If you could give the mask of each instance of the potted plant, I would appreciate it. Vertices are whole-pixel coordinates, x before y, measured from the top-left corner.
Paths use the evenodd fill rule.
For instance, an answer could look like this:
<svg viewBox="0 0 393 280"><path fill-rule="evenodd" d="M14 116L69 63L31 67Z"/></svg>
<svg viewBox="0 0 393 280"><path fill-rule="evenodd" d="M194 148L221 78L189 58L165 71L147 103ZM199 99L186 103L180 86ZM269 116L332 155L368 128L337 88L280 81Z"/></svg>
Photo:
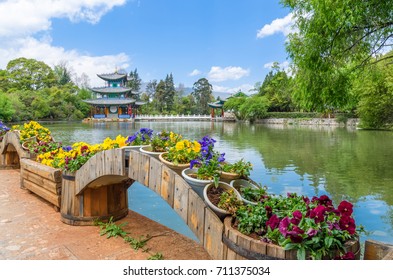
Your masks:
<svg viewBox="0 0 393 280"><path fill-rule="evenodd" d="M215 181L218 182L220 177L220 163L224 161L224 154L220 154L216 151L214 151L214 143L216 142L212 137L206 136L197 142L201 145L200 152L200 156L196 159L190 161L190 167L183 170L182 175L184 178L197 193L202 197L203 195L203 189L206 185Z"/></svg>
<svg viewBox="0 0 393 280"><path fill-rule="evenodd" d="M234 215L232 226L242 233L254 238L257 243L264 242L272 245L281 250L291 251L295 254L287 254L297 259L323 259L346 258L359 258L360 252L356 252L348 251L348 244L358 243L358 234L353 216L353 205L347 201L342 201L336 209L328 196L324 195L310 199L306 197L293 194L289 194L285 197L281 196L265 195L257 205L247 205L239 207ZM360 248L356 246L352 248Z"/></svg>
<svg viewBox="0 0 393 280"><path fill-rule="evenodd" d="M242 179L235 179L230 182L230 185L234 187L239 193L242 198L243 202L246 204L252 204L256 205L267 193L267 187L258 186L254 184L248 180Z"/></svg>
<svg viewBox="0 0 393 280"><path fill-rule="evenodd" d="M137 131L132 135L128 136L126 140L126 146L122 147L126 149L128 148L137 149L138 149L143 146L146 146L150 144L152 136L153 136L153 130L148 128L141 128L141 129Z"/></svg>
<svg viewBox="0 0 393 280"><path fill-rule="evenodd" d="M184 169L189 167L191 161L199 157L201 149L200 143L196 141L192 141L185 139L177 142L175 146L170 147L168 151L161 154L159 156L160 161L164 163L169 167L179 173Z"/></svg>
<svg viewBox="0 0 393 280"><path fill-rule="evenodd" d="M243 159L241 159L233 163L225 163L221 165L221 180L228 181L228 182L235 179L242 178L248 178L253 167L252 166L251 162L247 161L247 162Z"/></svg>
<svg viewBox="0 0 393 280"><path fill-rule="evenodd" d="M150 145L141 147L140 150L141 152L146 153L158 159L160 154L168 151L169 148L173 146L179 141L181 140L182 136L173 132L167 132L166 130L162 130L153 136L150 142Z"/></svg>
<svg viewBox="0 0 393 280"><path fill-rule="evenodd" d="M229 215L233 214L237 211L238 207L242 205L242 201L240 196L236 189L225 182L219 181L220 182L215 182L208 184L204 187L203 194L204 199L208 206L215 212L218 217L222 219Z"/></svg>

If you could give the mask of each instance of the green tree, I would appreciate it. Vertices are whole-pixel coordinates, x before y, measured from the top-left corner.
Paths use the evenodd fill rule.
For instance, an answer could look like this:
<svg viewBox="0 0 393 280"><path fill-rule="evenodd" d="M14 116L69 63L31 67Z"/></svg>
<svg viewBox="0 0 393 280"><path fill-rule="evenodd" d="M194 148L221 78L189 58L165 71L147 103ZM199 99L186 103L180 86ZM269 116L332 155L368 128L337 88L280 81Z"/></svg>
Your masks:
<svg viewBox="0 0 393 280"><path fill-rule="evenodd" d="M268 109L270 104L268 98L265 96L261 96L255 95L246 99L244 103L240 106L239 110L241 115L244 119L250 120L252 122L258 119L262 119L266 117L267 115Z"/></svg>
<svg viewBox="0 0 393 280"><path fill-rule="evenodd" d="M233 112L235 114L236 118L241 120L245 118L245 116L241 114L240 109L242 105L243 105L248 97L244 93L238 92L236 95L229 98L228 98L224 104L224 110L227 111Z"/></svg>
<svg viewBox="0 0 393 280"><path fill-rule="evenodd" d="M55 75L52 69L47 65L43 62L32 59L27 59L22 57L11 61L7 64L8 78L12 90L38 90L42 88L49 87L53 86L56 81Z"/></svg>
<svg viewBox="0 0 393 280"><path fill-rule="evenodd" d="M138 96L140 91L142 81L141 78L140 78L136 68L135 69L135 70L130 72L129 75L127 83L127 87L131 88L131 95L135 95Z"/></svg>
<svg viewBox="0 0 393 280"><path fill-rule="evenodd" d="M57 85L61 86L66 84L71 83L73 84L72 79L72 72L70 68L68 67L66 62L62 62L57 65L54 66L54 72L57 83Z"/></svg>
<svg viewBox="0 0 393 280"><path fill-rule="evenodd" d="M341 109L347 106L350 101L351 75L362 66L375 62L373 57L378 56L384 48L391 48L390 42L393 31L392 9L393 5L393 0L370 0L366 1L348 0L337 1L333 0L322 1L318 0L282 0L281 2L292 11L296 27L298 31L289 35L289 42L286 47L296 69L296 86L294 95L303 107L309 110L328 111ZM382 58L392 60L393 56Z"/></svg>
<svg viewBox="0 0 393 280"><path fill-rule="evenodd" d="M173 77L172 73L168 75L167 75L164 82L165 82L165 93L164 97L165 107L167 112L171 112L173 108L174 103L174 99L176 92L174 84Z"/></svg>
<svg viewBox="0 0 393 280"><path fill-rule="evenodd" d="M197 109L197 113L200 114L209 114L209 110L208 103L214 100L214 98L212 94L212 86L206 78L200 78L198 81L193 84L193 90L192 95L194 96L196 103Z"/></svg>
<svg viewBox="0 0 393 280"><path fill-rule="evenodd" d="M283 69L282 71L276 61L271 70L265 78L265 79L259 90L259 95L264 96L268 98L270 104L269 111L283 112L287 112L292 110L294 106L293 105L291 97L292 91L292 80Z"/></svg>
<svg viewBox="0 0 393 280"><path fill-rule="evenodd" d="M13 114L14 116L15 111L12 105L12 103L10 99L7 94L1 91L1 88L0 90L0 120L7 121L13 120L12 119Z"/></svg>
<svg viewBox="0 0 393 280"><path fill-rule="evenodd" d="M160 80L160 81L157 85L154 97L154 104L157 111L161 113L164 111L165 107L165 92L166 94L165 82L162 80Z"/></svg>
<svg viewBox="0 0 393 280"><path fill-rule="evenodd" d="M356 96L359 96L360 101L359 102L357 111L361 121L360 126L364 128L375 128L380 129L393 128L393 65L388 63L380 63L369 67L357 77L354 82L353 91Z"/></svg>
<svg viewBox="0 0 393 280"><path fill-rule="evenodd" d="M146 86L146 93L149 99L149 100L153 98L155 94L157 85L157 80L154 79L154 80L148 82Z"/></svg>

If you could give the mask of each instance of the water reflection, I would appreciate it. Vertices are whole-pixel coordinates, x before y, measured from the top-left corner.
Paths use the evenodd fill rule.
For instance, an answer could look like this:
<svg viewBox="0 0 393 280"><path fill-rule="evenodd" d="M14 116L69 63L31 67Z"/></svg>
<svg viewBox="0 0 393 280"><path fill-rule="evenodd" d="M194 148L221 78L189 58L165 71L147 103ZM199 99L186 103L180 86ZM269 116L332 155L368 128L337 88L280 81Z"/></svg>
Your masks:
<svg viewBox="0 0 393 280"><path fill-rule="evenodd" d="M47 125L53 132L55 138L67 143L82 141L93 143L101 142L107 137L116 137L119 133L125 136L131 134L143 127L151 128L157 131L163 129L176 131L189 138L199 139L205 135L210 135L217 139L216 146L221 152L225 152L228 160L233 161L243 158L251 161L254 167L251 176L254 180L267 186L270 192L281 194L293 192L310 196L328 194L336 204L344 198L355 204L355 215L357 223L362 225L371 233L368 237L379 241L393 243L393 174L392 170L393 158L393 132L381 131L362 131L324 126L280 126L214 122L203 122L168 122L102 123L84 124L80 123Z"/></svg>

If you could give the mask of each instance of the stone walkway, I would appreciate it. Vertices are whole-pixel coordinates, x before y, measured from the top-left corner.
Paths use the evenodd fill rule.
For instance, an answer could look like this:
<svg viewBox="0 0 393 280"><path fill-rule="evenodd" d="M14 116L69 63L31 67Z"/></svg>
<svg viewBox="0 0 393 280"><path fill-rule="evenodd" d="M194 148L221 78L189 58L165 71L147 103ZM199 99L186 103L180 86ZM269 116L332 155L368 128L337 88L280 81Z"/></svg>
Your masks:
<svg viewBox="0 0 393 280"><path fill-rule="evenodd" d="M53 206L32 193L20 188L20 175L19 170L0 170L0 260L73 260L77 259L86 260L145 260L154 253L161 253L166 260L204 260L211 259L202 246L191 239L180 234L137 213L130 211L128 216L115 224L126 223L124 230L132 237L137 239L145 235L156 236L149 240L143 249L149 249L147 253L140 249L136 251L120 237L107 239L106 236L100 236L100 229L96 226L71 226L60 222L60 212L55 212Z"/></svg>

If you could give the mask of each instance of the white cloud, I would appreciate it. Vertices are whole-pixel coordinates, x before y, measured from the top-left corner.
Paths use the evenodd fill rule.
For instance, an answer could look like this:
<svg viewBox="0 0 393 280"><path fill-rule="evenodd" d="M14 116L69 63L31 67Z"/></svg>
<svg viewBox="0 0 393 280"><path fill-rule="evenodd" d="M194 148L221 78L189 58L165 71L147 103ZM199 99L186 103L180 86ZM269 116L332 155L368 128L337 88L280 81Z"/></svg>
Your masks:
<svg viewBox="0 0 393 280"><path fill-rule="evenodd" d="M237 92L241 91L247 94L249 94L251 89L255 88L254 87L253 85L249 84L242 84L242 85L235 87L228 87L217 85L211 85L213 86L213 90L217 92L238 93Z"/></svg>
<svg viewBox="0 0 393 280"><path fill-rule="evenodd" d="M230 80L237 80L243 77L248 76L250 72L248 69L244 69L240 67L229 66L229 67L222 68L218 66L212 66L208 74L208 79L214 82L218 82Z"/></svg>
<svg viewBox="0 0 393 280"><path fill-rule="evenodd" d="M102 56L92 56L88 54L83 54L75 50L67 50L61 47L53 46L51 41L50 32L52 18L67 18L71 21L86 21L93 24L98 22L102 16L114 7L125 4L126 0L8 0L0 2L0 50L0 69L4 69L9 61L20 57L24 57L39 60L44 62L51 67L65 61L70 68L80 76L83 72L88 75L92 86L98 85L102 85L102 81L95 74L113 71L117 68L121 68L126 69L129 65L129 57L124 53ZM40 38L36 38L37 33L45 35Z"/></svg>
<svg viewBox="0 0 393 280"><path fill-rule="evenodd" d="M283 62L278 64L280 70L285 71L287 75L293 77L294 75L293 69L290 66L290 65L289 61L285 61ZM264 64L264 68L271 69L276 62L269 62Z"/></svg>
<svg viewBox="0 0 393 280"><path fill-rule="evenodd" d="M190 74L189 72L189 76L197 76L203 73L197 69L194 69Z"/></svg>
<svg viewBox="0 0 393 280"><path fill-rule="evenodd" d="M289 63L288 61L284 61L284 62L278 64L278 65L282 71L283 70L286 71L289 67ZM264 68L271 69L276 62L269 62L264 64Z"/></svg>
<svg viewBox="0 0 393 280"><path fill-rule="evenodd" d="M286 36L292 32L294 31L293 26L294 26L294 22L292 13L289 13L288 15L283 18L279 18L274 20L269 24L264 25L257 33L257 38L263 38L272 35L276 33L282 33Z"/></svg>
<svg viewBox="0 0 393 280"><path fill-rule="evenodd" d="M82 54L75 50L65 50L64 48L52 46L49 41L41 40L41 41L31 37L24 39L18 39L7 44L14 46L7 49L0 48L0 68L3 68L2 65L6 66L6 64L11 60L20 57L33 58L40 61L44 61L47 65L51 67L63 61L67 61L67 66L69 66L80 76L83 72L89 76L92 86L103 86L102 80L97 77L96 73L107 73L121 68L126 69L129 65L129 58L126 54L122 53L114 55L98 56L91 56L87 54Z"/></svg>
<svg viewBox="0 0 393 280"><path fill-rule="evenodd" d="M102 16L114 7L125 4L126 0L8 0L0 2L0 36L11 37L33 34L37 32L50 30L52 18L67 18L72 21L86 21L93 24L98 22Z"/></svg>

